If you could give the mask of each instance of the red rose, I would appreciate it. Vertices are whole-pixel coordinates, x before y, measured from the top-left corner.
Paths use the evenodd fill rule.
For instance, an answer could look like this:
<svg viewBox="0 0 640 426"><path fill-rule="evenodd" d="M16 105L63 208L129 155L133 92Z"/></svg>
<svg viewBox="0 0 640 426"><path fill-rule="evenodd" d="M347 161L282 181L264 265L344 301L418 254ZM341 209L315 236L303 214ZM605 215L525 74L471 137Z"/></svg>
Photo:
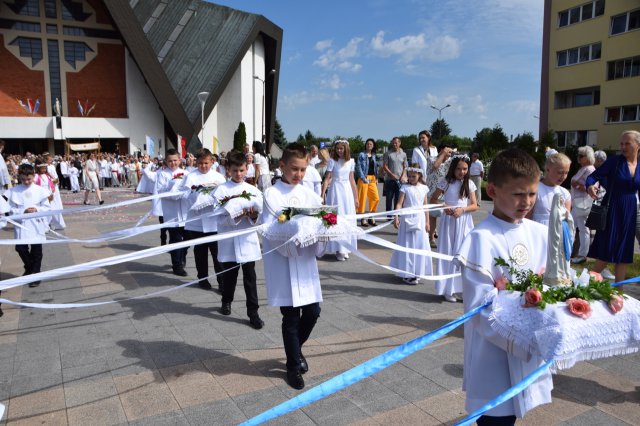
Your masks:
<svg viewBox="0 0 640 426"><path fill-rule="evenodd" d="M526 291L524 295L525 301L525 305L522 306L526 307L537 307L540 303L542 300L542 295L539 290L535 288L531 288Z"/></svg>
<svg viewBox="0 0 640 426"><path fill-rule="evenodd" d="M615 314L622 310L624 304L624 300L622 296L618 295L614 295L610 298L608 302L608 306L613 313Z"/></svg>
<svg viewBox="0 0 640 426"><path fill-rule="evenodd" d="M498 289L499 290L506 290L506 288L508 281L507 277L504 275L502 275L502 276L495 280L494 281L494 287Z"/></svg>
<svg viewBox="0 0 640 426"><path fill-rule="evenodd" d="M336 214L332 213L328 213L321 217L326 221L326 223L329 225L333 225L337 224L337 218Z"/></svg>
<svg viewBox="0 0 640 426"><path fill-rule="evenodd" d="M600 273L592 271L589 272L590 277L595 278L593 279L597 282L601 282L603 281L603 277Z"/></svg>
<svg viewBox="0 0 640 426"><path fill-rule="evenodd" d="M591 315L591 307L589 303L585 300L577 298L571 298L566 300L567 306L570 312L575 315L583 319L588 319Z"/></svg>

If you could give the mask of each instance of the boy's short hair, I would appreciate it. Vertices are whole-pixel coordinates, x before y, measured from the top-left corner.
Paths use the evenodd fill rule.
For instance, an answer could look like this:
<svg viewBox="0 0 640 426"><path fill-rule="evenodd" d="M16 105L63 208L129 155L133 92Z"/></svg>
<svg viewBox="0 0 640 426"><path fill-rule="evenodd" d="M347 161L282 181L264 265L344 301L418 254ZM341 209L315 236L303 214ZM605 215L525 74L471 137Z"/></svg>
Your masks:
<svg viewBox="0 0 640 426"><path fill-rule="evenodd" d="M180 154L177 149L171 148L166 151L165 158L171 155L176 155L180 156Z"/></svg>
<svg viewBox="0 0 640 426"><path fill-rule="evenodd" d="M492 160L488 175L488 182L497 185L501 185L511 179L525 178L529 178L533 180L539 180L541 172L537 163L533 157L521 149L513 148L501 152Z"/></svg>
<svg viewBox="0 0 640 426"><path fill-rule="evenodd" d="M228 167L234 167L232 166L240 167L244 165L246 166L247 165L247 161L246 157L244 153L235 151L230 151L226 158Z"/></svg>
<svg viewBox="0 0 640 426"><path fill-rule="evenodd" d="M21 164L18 168L18 174L21 175L35 175L35 171L34 167L30 164Z"/></svg>
<svg viewBox="0 0 640 426"><path fill-rule="evenodd" d="M307 151L305 147L301 144L297 143L292 143L287 145L283 151L282 158L281 156L281 161L285 163L292 159L307 159Z"/></svg>
<svg viewBox="0 0 640 426"><path fill-rule="evenodd" d="M200 150L199 150L196 155L196 161L206 158L210 158L213 159L213 155L208 149L204 148Z"/></svg>

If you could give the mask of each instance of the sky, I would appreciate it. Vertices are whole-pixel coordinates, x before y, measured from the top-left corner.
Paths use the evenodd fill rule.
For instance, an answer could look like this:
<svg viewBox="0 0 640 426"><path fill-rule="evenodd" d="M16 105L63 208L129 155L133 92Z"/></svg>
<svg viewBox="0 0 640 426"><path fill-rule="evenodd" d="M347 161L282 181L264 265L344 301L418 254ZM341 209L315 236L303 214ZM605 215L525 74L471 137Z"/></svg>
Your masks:
<svg viewBox="0 0 640 426"><path fill-rule="evenodd" d="M289 141L310 129L314 135L332 138L336 136L369 138L389 140L394 136L412 134L429 128L439 114L430 105L438 107L450 106L441 113L456 136L473 138L478 130L500 124L508 136L530 131L537 137L539 107L543 4L542 0L327 0L322 1L280 0L221 0L212 2L264 16L283 29L282 59L278 72L279 82L277 117Z"/></svg>

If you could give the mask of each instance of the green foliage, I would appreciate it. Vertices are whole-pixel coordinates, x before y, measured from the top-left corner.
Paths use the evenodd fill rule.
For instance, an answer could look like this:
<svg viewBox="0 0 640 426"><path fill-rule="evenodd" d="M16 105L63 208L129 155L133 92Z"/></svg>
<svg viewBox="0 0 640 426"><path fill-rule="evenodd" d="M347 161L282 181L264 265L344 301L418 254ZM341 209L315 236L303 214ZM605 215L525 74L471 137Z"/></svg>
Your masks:
<svg viewBox="0 0 640 426"><path fill-rule="evenodd" d="M461 137L453 135L448 135L443 137L440 141L441 143L446 144L458 149L461 152L471 153L472 143L472 138Z"/></svg>
<svg viewBox="0 0 640 426"><path fill-rule="evenodd" d="M509 140L507 136L500 125L496 124L493 128L484 128L476 133L476 135L473 140L472 147L472 152L478 152L481 158L492 158L499 152L509 147Z"/></svg>
<svg viewBox="0 0 640 426"><path fill-rule="evenodd" d="M440 142L442 138L451 135L451 129L447 122L443 119L437 119L431 124L430 130L432 137L436 140Z"/></svg>
<svg viewBox="0 0 640 426"><path fill-rule="evenodd" d="M288 144L287 140L285 136L285 134L279 122L276 117L274 129L274 140L275 144L281 148L282 148Z"/></svg>
<svg viewBox="0 0 640 426"><path fill-rule="evenodd" d="M400 136L399 137L401 141L401 149L406 150L404 151L410 150L418 146L419 144L418 139L418 135L416 134L412 134L408 135L404 135Z"/></svg>
<svg viewBox="0 0 640 426"><path fill-rule="evenodd" d="M233 144L233 149L238 152L243 152L243 149L247 142L246 128L244 123L240 122L237 129L234 133Z"/></svg>
<svg viewBox="0 0 640 426"><path fill-rule="evenodd" d="M345 139L349 142L350 153L351 151L351 156L354 157L359 153L363 151L364 151L365 142L363 138L359 135L357 135L357 136Z"/></svg>

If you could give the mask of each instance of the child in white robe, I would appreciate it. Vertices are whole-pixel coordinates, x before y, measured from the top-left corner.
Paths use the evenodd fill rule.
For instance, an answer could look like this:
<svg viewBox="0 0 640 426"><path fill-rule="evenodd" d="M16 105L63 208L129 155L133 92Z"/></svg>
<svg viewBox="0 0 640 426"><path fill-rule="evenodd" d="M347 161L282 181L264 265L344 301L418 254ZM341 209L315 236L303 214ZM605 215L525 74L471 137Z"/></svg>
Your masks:
<svg viewBox="0 0 640 426"><path fill-rule="evenodd" d="M47 164L47 173L53 184L53 190L52 190L54 198L51 202L51 209L56 210L62 210L63 206L60 194L59 186L59 177L57 173L55 165L53 163L53 157L49 154L44 154L44 157ZM51 217L50 227L54 230L64 229L66 225L62 214L58 214Z"/></svg>
<svg viewBox="0 0 640 426"><path fill-rule="evenodd" d="M470 181L468 171L470 162L464 157L455 157L451 162L446 176L438 184L436 191L432 194L431 203L437 203L440 196L444 194L444 202L446 207L443 211L440 222L438 244L438 252L444 254L455 255L466 236L474 227L473 220L470 213L477 210L476 187L474 183ZM447 302L454 302L458 300L454 295L462 293L462 283L460 277L455 277L436 281L436 293L442 295ZM458 273L459 269L453 262L441 259L437 259L437 273L442 275Z"/></svg>
<svg viewBox="0 0 640 426"><path fill-rule="evenodd" d="M251 326L256 329L260 329L265 325L258 313L259 308L255 267L255 262L262 258L258 236L256 232L220 240L218 246L218 259L224 271L222 275L223 284L221 314L230 315L236 287L239 269L242 269L244 292L245 290L247 315ZM253 227L257 222L258 217L263 208L263 199L262 194L256 187L245 182L247 167L247 160L243 153L231 151L227 156L227 170L230 180L216 188L212 196L219 202L226 200L225 206L217 207L227 212L218 217L218 231L222 233L235 231ZM237 196L244 193L249 194L249 200Z"/></svg>
<svg viewBox="0 0 640 426"><path fill-rule="evenodd" d="M394 226L398 230L397 244L404 247L431 251L428 241L429 221L429 213L426 209L424 212L417 212L413 214L394 217ZM391 258L390 267L404 271L398 274L406 284L414 285L419 283L420 276L432 275L432 261L431 257L417 254L394 250ZM428 186L422 184L422 170L416 164L406 169L408 182L401 187L398 201L395 207L397 209L412 207L417 207L428 204Z"/></svg>
<svg viewBox="0 0 640 426"><path fill-rule="evenodd" d="M322 297L319 275L316 259L316 246L298 247L291 242L284 247L279 247L282 243L264 238L263 243L263 251L266 288L269 306L279 306L283 316L282 329L283 339L287 361L287 383L295 389L305 388L302 376L308 369L307 361L300 350L309 337L319 316ZM300 184L309 165L306 149L298 143L291 143L285 148L280 163L283 174L282 179L264 191L264 207L261 219L266 225L278 220L284 208L293 206L316 207L322 205L322 200L317 194Z"/></svg>
<svg viewBox="0 0 640 426"><path fill-rule="evenodd" d="M524 218L535 202L539 176L539 169L534 159L524 151L512 149L500 153L492 162L488 177L487 194L493 199L494 207L492 214L474 228L465 239L456 256L456 261L462 268L462 275L465 313L493 299L497 294L497 283L503 280L503 269L495 265L495 258L512 259L517 268L539 271L546 263L547 240L547 227ZM490 305L465 324L464 337L464 365L463 388L466 392L466 410L470 413L478 409L517 383L545 362L535 354L528 353L498 333L491 327L489 319L492 312ZM548 370L525 390L509 400L488 411L478 421L478 425L514 424L516 417L522 418L528 411L539 405L551 402L552 378Z"/></svg>
<svg viewBox="0 0 640 426"><path fill-rule="evenodd" d="M313 167L308 167L306 170L305 175L303 179L302 184L316 193L316 194L321 195L322 185L322 179L318 171Z"/></svg>
<svg viewBox="0 0 640 426"><path fill-rule="evenodd" d="M217 217L211 215L214 209L213 200L210 205L197 210L192 208L198 200L200 192L195 188L201 187L211 191L217 186L226 182L225 178L220 174L212 169L213 159L211 152L203 148L198 154L196 159L197 169L187 175L183 179L180 187L189 206L185 228L186 239L190 240L217 234ZM209 273L208 264L208 252L210 252L213 262L219 289L222 290L223 283L221 274L222 268L217 258L218 252L218 243L214 241L195 245L193 249L200 289L211 290L212 286L208 280Z"/></svg>
<svg viewBox="0 0 640 426"><path fill-rule="evenodd" d="M12 215L33 213L50 210L50 202L53 198L50 190L35 184L35 169L29 164L22 164L18 170L18 176L20 180L20 184L10 189L5 193ZM39 273L41 268L42 256L42 245L37 241L44 241L49 222L47 217L17 220L20 225L14 227L15 236L16 240L31 240L26 244L16 244L15 249L18 253L24 265L24 275ZM38 287L40 281L30 282L29 287Z"/></svg>
<svg viewBox="0 0 640 426"><path fill-rule="evenodd" d="M552 205L552 201L555 194L561 194L565 202L565 207L571 212L571 196L569 191L560 185L566 180L570 169L571 161L565 154L556 152L554 149L547 152L544 175L538 187L537 200L529 218L545 225L549 225L549 218Z"/></svg>
<svg viewBox="0 0 640 426"><path fill-rule="evenodd" d="M71 189L73 193L77 193L80 191L79 178L79 170L74 163L68 170L70 182Z"/></svg>

